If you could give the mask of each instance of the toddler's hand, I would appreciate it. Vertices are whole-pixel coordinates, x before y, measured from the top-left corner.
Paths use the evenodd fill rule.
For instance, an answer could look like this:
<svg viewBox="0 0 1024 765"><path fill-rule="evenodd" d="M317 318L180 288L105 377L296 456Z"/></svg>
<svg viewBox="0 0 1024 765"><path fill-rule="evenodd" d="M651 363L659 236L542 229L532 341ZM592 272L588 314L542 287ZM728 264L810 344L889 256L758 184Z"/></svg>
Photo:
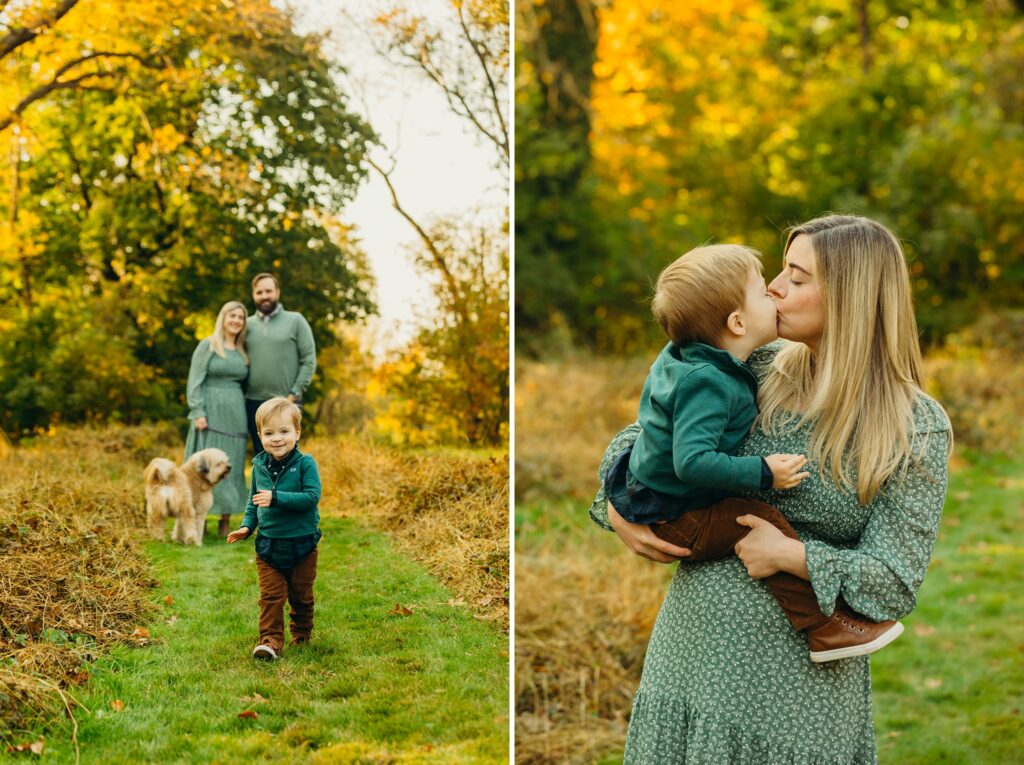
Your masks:
<svg viewBox="0 0 1024 765"><path fill-rule="evenodd" d="M805 478L809 476L809 472L801 472L806 463L806 459L803 455L787 454L775 454L764 458L773 475L773 489L786 489L795 487Z"/></svg>
<svg viewBox="0 0 1024 765"><path fill-rule="evenodd" d="M263 490L256 492L253 496L253 504L258 507L269 507L271 503L273 494L272 490Z"/></svg>
<svg viewBox="0 0 1024 765"><path fill-rule="evenodd" d="M241 527L227 536L227 543L229 544L246 539L249 535L250 531L248 527Z"/></svg>

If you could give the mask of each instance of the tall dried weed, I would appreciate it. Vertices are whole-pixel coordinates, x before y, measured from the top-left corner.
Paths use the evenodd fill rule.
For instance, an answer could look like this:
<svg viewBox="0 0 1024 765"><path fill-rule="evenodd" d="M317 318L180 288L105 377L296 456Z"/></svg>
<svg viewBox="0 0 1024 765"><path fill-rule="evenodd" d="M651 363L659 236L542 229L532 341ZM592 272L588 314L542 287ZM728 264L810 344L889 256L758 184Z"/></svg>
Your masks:
<svg viewBox="0 0 1024 765"><path fill-rule="evenodd" d="M158 453L173 454L176 434L164 427L140 427L63 431L54 436L43 436L12 450L0 462L6 480L0 494L0 659L5 665L0 673L0 739L10 741L17 733L74 706L67 689L88 680L89 665L99 653L118 643L138 644L146 641L137 630L153 607L148 594L155 583L135 538L135 529L144 525L140 477L145 460Z"/></svg>
<svg viewBox="0 0 1024 765"><path fill-rule="evenodd" d="M1024 441L1020 421L1024 406L1024 311L1008 311L984 316L971 326L947 338L945 344L931 353L925 361L930 380L929 390L944 406L952 422L956 439L961 444L985 451L1010 452L1024 448Z"/></svg>
<svg viewBox="0 0 1024 765"><path fill-rule="evenodd" d="M638 401L651 359L638 358L621 360L587 357L580 355L564 361L516 361L516 397L515 486L517 502L568 496L582 501L593 495L597 469L603 450L612 434L636 419Z"/></svg>
<svg viewBox="0 0 1024 765"><path fill-rule="evenodd" d="M509 620L509 479L507 458L437 452L404 451L361 441L322 438L311 440L306 446L319 462L325 491L324 513L334 508L340 515L364 519L393 536L399 548L421 563L481 619L493 621L507 631Z"/></svg>

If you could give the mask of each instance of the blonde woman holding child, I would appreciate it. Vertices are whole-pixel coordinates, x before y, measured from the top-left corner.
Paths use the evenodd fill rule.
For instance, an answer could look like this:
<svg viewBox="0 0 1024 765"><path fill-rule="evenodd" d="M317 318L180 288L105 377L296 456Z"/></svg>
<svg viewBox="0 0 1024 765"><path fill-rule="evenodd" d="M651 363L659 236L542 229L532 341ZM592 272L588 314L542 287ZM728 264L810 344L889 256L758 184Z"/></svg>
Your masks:
<svg viewBox="0 0 1024 765"><path fill-rule="evenodd" d="M784 270L766 288L775 306L779 341L757 348L732 341L767 322L749 311L753 285L719 321L718 342L692 358L732 377L733 401L712 402L674 422L659 393L656 361L641 404L641 420L613 438L599 471L604 484L590 512L596 523L616 532L633 553L661 562L680 561L649 642L640 687L634 699L624 762L753 764L877 763L871 706L869 653L884 647L903 630L897 621L912 610L933 549L944 499L951 432L944 410L922 391L922 365L907 268L898 240L886 227L863 217L829 215L793 228L786 243ZM690 448L690 502L666 477L664 453L672 473L673 436ZM682 359L694 348L685 340L669 344ZM739 412L756 390L757 410ZM637 458L626 457L635 441L641 450ZM707 382L693 389L707 399ZM721 288L718 281L708 280L705 291Z"/></svg>
<svg viewBox="0 0 1024 765"><path fill-rule="evenodd" d="M219 514L218 535L227 537L231 512L239 512L245 507L247 496L244 471L248 433L245 408L244 387L249 372L249 359L246 349L247 310L241 302L229 301L220 309L212 335L202 340L193 353L188 379L186 395L191 423L186 440L185 459L201 449L215 447L224 450L235 469L213 488L212 514Z"/></svg>

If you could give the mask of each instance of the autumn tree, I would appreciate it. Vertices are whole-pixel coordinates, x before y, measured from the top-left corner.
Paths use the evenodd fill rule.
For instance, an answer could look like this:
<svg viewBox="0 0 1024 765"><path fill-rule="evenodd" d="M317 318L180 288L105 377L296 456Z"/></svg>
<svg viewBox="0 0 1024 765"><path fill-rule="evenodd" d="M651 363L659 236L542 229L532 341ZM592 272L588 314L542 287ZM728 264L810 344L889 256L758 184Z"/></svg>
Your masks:
<svg viewBox="0 0 1024 765"><path fill-rule="evenodd" d="M920 0L894 5L876 0L854 3L740 1L679 3L636 0L597 5L590 87L579 109L587 118L586 169L568 189L539 183L558 167L558 135L541 117L553 101L540 97L558 78L538 69L517 106L517 172L517 216L524 211L517 233L517 284L544 296L544 303L531 307L532 294L516 298L523 344L543 338L545 304L567 317L575 342L605 350L627 350L641 338L658 336L645 302L659 269L689 248L707 241L743 241L764 251L767 270L778 268L784 227L831 210L877 217L900 234L911 257L919 318L928 340L935 340L970 317L997 305L1021 305L1024 259L1016 206L1024 145L1020 68L1024 27L1020 13L1007 2L952 5ZM560 213L562 239L530 241L530 223L572 198L570 191L586 199L589 218ZM545 2L518 5L526 29L531 15L550 14L539 29L569 26L580 5ZM523 35L522 72L543 61L550 44L542 35ZM577 220L594 220L590 261L573 238Z"/></svg>
<svg viewBox="0 0 1024 765"><path fill-rule="evenodd" d="M421 221L409 211L393 181L394 160L367 161L383 179L396 209L417 236L414 263L432 285L437 307L413 342L380 370L379 380L392 399L385 416L403 424L411 440L442 440L495 445L507 440L509 393L509 265L507 209L499 217L483 212L473 220L455 218ZM503 0L453 0L448 23L439 25L402 7L395 7L377 17L377 46L397 65L411 67L444 96L451 109L483 145L490 147L495 166L507 174L510 155L507 97L509 61L508 6Z"/></svg>
<svg viewBox="0 0 1024 765"><path fill-rule="evenodd" d="M361 166L371 130L348 109L316 37L296 35L287 14L260 0L229 3L133 3L80 1L60 17L39 12L35 22L6 20L8 30L31 28L39 33L10 52L4 63L14 74L0 94L12 120L0 137L9 149L0 213L0 423L21 432L59 421L180 416L184 375L198 331L227 299L248 300L250 276L264 270L281 273L286 304L308 315L320 346L330 343L337 318L358 318L373 310L366 257L330 216L351 199L364 173ZM91 72L73 86L52 88L23 107L27 97L71 74ZM126 55L90 58L66 69L84 51L108 51Z"/></svg>

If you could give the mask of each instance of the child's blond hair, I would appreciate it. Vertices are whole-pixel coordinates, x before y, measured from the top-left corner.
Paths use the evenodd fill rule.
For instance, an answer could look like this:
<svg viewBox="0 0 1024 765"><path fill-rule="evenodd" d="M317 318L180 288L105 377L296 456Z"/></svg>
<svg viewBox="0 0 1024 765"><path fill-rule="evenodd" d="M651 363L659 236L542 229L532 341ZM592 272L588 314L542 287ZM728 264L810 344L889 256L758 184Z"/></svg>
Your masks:
<svg viewBox="0 0 1024 765"><path fill-rule="evenodd" d="M759 252L743 245L723 244L702 246L689 251L665 268L658 277L652 308L653 315L671 340L678 345L695 342L717 345L731 313L745 305L747 281L752 270L760 274L763 270Z"/></svg>
<svg viewBox="0 0 1024 765"><path fill-rule="evenodd" d="M255 414L255 420L258 431L262 431L265 423L281 415L289 416L297 432L301 427L301 409L294 403L285 397L276 397L266 401L259 406Z"/></svg>

